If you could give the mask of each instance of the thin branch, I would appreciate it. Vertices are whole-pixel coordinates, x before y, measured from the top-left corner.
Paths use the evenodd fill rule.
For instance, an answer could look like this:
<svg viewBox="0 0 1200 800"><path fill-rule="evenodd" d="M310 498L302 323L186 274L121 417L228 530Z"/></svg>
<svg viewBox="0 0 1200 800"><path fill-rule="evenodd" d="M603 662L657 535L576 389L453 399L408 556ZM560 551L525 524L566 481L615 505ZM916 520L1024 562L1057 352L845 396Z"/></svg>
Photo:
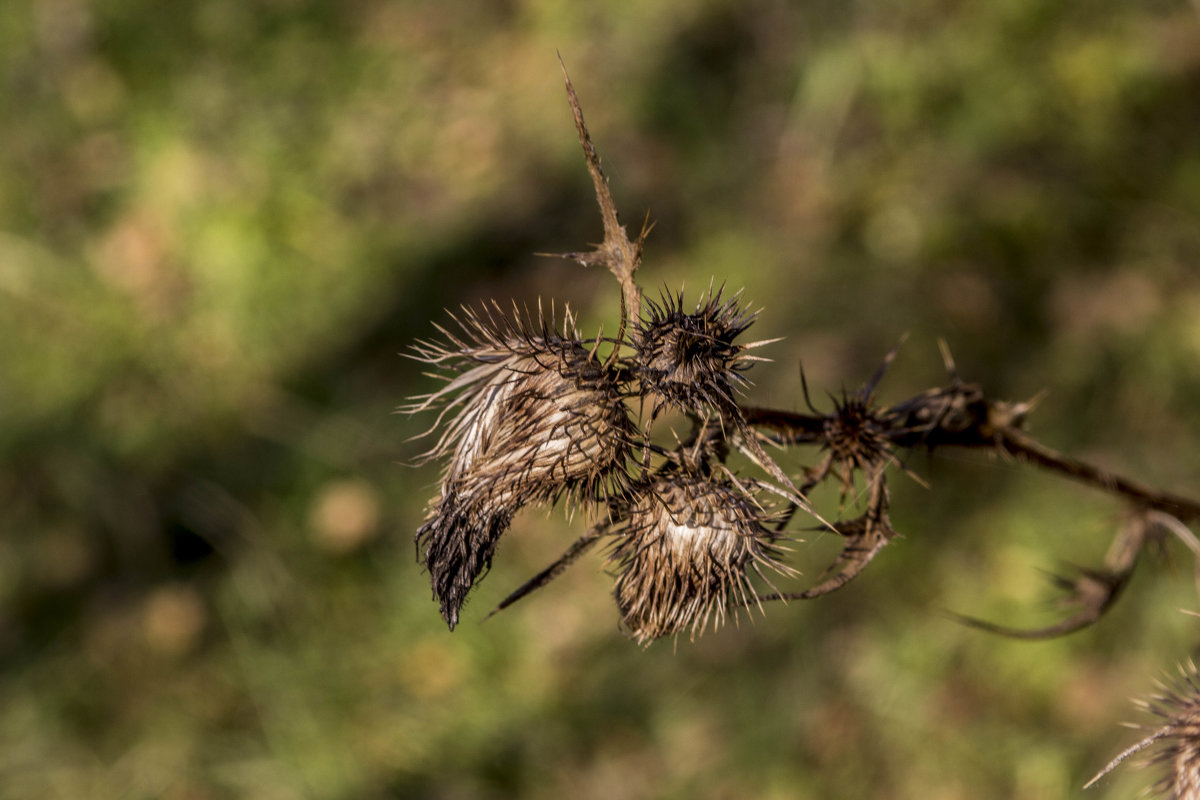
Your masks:
<svg viewBox="0 0 1200 800"><path fill-rule="evenodd" d="M759 598L761 602L814 599L829 594L845 586L861 573L896 534L888 516L889 496L885 475L882 468L869 478L871 491L867 509L862 515L853 519L835 523L834 530L847 539L842 551L826 571L826 576L819 584L801 592L777 592L763 595Z"/></svg>
<svg viewBox="0 0 1200 800"><path fill-rule="evenodd" d="M576 541L553 563L527 581L501 601L484 619L488 619L536 590L541 588L557 577L569 566L592 547L607 531L611 524L606 520L595 525Z"/></svg>
<svg viewBox="0 0 1200 800"><path fill-rule="evenodd" d="M1009 454L1041 468L1061 474L1104 491L1124 496L1150 508L1168 513L1184 521L1200 519L1200 503L1189 498L1153 488L1045 447L1021 431L1011 428L1003 428L998 431L998 447Z"/></svg>
<svg viewBox="0 0 1200 800"><path fill-rule="evenodd" d="M890 423L883 434L892 444L902 447L958 447L974 449L989 449L1048 471L1060 474L1108 493L1123 496L1145 507L1169 513L1185 522L1200 519L1200 502L1184 496L1156 489L1054 450L1036 441L1019 427L1033 402L1015 403L988 400L977 385L957 382L949 386L927 391L884 410L879 416ZM741 413L751 426L773 432L767 438L780 445L816 444L823 441L826 416L744 406Z"/></svg>

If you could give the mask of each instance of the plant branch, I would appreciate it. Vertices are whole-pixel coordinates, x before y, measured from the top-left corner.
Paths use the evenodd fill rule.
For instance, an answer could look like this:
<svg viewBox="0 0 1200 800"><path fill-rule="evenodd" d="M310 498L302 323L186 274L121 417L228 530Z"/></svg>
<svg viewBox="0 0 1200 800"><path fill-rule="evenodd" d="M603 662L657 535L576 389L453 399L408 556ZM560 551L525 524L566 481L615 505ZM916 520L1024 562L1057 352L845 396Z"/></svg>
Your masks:
<svg viewBox="0 0 1200 800"><path fill-rule="evenodd" d="M1156 489L1047 448L1021 431L1013 428L1004 428L999 431L1000 437L995 447L1010 455L1046 470L1056 472L1101 490L1123 496L1149 508L1168 513L1186 522L1200 518L1200 503L1187 497Z"/></svg>
<svg viewBox="0 0 1200 800"><path fill-rule="evenodd" d="M595 525L576 541L554 562L520 586L499 603L484 619L485 620L518 601L527 595L544 586L557 577L569 566L592 547L607 531L611 524L606 520Z"/></svg>
<svg viewBox="0 0 1200 800"><path fill-rule="evenodd" d="M604 265L616 276L621 285L623 302L622 333L627 321L640 319L641 291L633 277L641 262L643 244L652 227L647 218L636 240L631 241L619 221L617 209L606 177L601 167L600 159L586 126L578 98L560 53L558 58L579 139L594 187L604 227L604 241L592 251L556 254L560 257L574 260L585 266Z"/></svg>
<svg viewBox="0 0 1200 800"><path fill-rule="evenodd" d="M877 417L885 423L884 435L892 445L903 447L955 447L991 450L1042 469L1068 477L1104 492L1122 496L1143 506L1171 514L1184 521L1200 520L1200 502L1184 496L1156 489L1049 448L1035 440L1020 428L1031 404L988 400L977 385L956 381L948 386L927 391L880 412ZM779 445L819 444L823 442L830 416L743 406L742 411L749 425L772 432L768 437Z"/></svg>

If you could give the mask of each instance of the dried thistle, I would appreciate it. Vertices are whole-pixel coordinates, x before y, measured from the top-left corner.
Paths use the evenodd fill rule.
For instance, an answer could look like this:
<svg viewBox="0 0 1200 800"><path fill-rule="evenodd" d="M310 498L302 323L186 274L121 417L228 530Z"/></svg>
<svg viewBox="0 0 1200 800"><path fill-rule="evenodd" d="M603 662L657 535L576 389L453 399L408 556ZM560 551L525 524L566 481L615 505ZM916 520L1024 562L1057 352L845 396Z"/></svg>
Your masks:
<svg viewBox="0 0 1200 800"><path fill-rule="evenodd" d="M853 487L855 471L860 471L872 478L892 459L890 447L885 435L886 425L872 407L869 400L857 394L843 396L835 405L834 412L826 418L823 447L827 450L829 467L838 473L841 483L841 491L843 499L848 495Z"/></svg>
<svg viewBox="0 0 1200 800"><path fill-rule="evenodd" d="M1142 762L1142 766L1153 767L1162 765L1165 774L1150 788L1151 793L1169 800L1200 800L1200 674L1194 661L1179 665L1179 674L1177 678L1160 681L1158 693L1137 703L1142 709L1163 719L1166 723L1153 730L1143 739L1120 754L1084 786L1089 788L1132 755L1152 747L1156 748L1155 752ZM1150 730L1148 726L1137 726L1144 730Z"/></svg>
<svg viewBox="0 0 1200 800"><path fill-rule="evenodd" d="M416 537L447 623L454 628L461 605L480 573L488 567L498 541L517 510L532 502L551 502L565 494L576 500L596 499L623 481L632 428L622 397L621 376L596 358L595 348L585 348L568 309L560 334L542 317L535 323L519 313L505 317L496 306L482 313L464 310L461 338L443 329L447 342L418 344L414 358L456 371L445 387L405 410L414 412L442 406L436 428L448 413L455 413L424 461L450 455L439 493Z"/></svg>
<svg viewBox="0 0 1200 800"><path fill-rule="evenodd" d="M763 525L765 512L743 487L728 480L670 471L637 489L629 506L621 537L609 558L618 564L618 576L614 592L624 625L633 638L641 644L689 629L694 637L712 623L715 629L722 624L728 611L757 601L752 574L769 583L763 568L786 576L796 573L778 560L777 535Z"/></svg>
<svg viewBox="0 0 1200 800"><path fill-rule="evenodd" d="M722 300L722 290L710 290L707 297L702 297L693 312L683 311L683 296L663 292L659 302L645 301L645 317L637 325L633 335L636 352L635 369L645 391L658 400L660 404L698 413L714 410L723 413L734 413L736 409L735 391L748 383L741 373L760 359L747 353L748 349L765 343L735 344L734 340L754 323L755 314L744 310L739 304L740 292L727 300Z"/></svg>
<svg viewBox="0 0 1200 800"><path fill-rule="evenodd" d="M818 439L825 456L813 471L812 481L822 481L833 471L840 477L843 502L853 488L855 472L861 472L872 485L882 479L883 471L887 465L903 466L893 453L888 436L895 418L895 412L878 408L876 402L876 391L903 343L903 338L885 357L871 378L858 391L851 393L843 391L840 398L833 398L833 412L823 417ZM804 399L810 410L817 414L809 395L807 382L802 371L801 382ZM909 475L924 485L914 474L906 470Z"/></svg>
<svg viewBox="0 0 1200 800"><path fill-rule="evenodd" d="M735 295L728 299L712 289L687 313L681 295L664 293L658 302L644 302L637 280L649 223L631 240L622 225L573 86L563 67L568 99L603 223L604 239L591 250L563 255L586 266L606 266L621 286L621 317L616 337L584 343L569 312L562 328L517 313L510 319L495 307L463 317L462 334L416 347L416 358L451 370L446 386L410 407L411 412L440 407L438 440L425 459L447 458L441 489L416 537L444 617L453 629L466 596L488 564L513 515L527 504L566 497L608 511L557 560L499 604L502 608L549 582L603 537L618 537L610 558L618 565L616 596L625 625L638 642L719 623L730 609L767 600L810 599L836 591L859 575L898 533L891 525L887 467L906 469L895 451L900 448L958 447L980 449L1062 475L1130 501L1138 521L1120 531L1102 570L1086 570L1064 583L1084 608L1059 624L1029 632L976 622L977 627L1030 639L1061 635L1094 623L1114 604L1146 544L1159 541L1159 527L1187 543L1200 564L1200 542L1188 527L1200 519L1200 501L1150 487L1054 451L1026 434L1022 425L1037 401L1014 404L988 398L980 386L962 381L946 346L942 352L951 381L888 407L876 406L874 391L896 353L894 348L861 391L835 400L832 414L744 406L737 400L757 344L736 341L755 320ZM805 590L756 594L751 578L771 572L795 574L778 561L777 543L798 508L846 539L843 550L817 585ZM808 504L804 494L832 476L841 480L843 503L854 491L858 474L865 481L865 507L858 516L826 523ZM653 444L652 427L664 408L687 413L698 427L692 440L669 452ZM785 470L763 448L814 445L824 450L817 462ZM767 475L770 482L736 478L723 464L729 452L740 452ZM787 501L776 516L762 508L755 496L768 490ZM637 483L627 488L626 462L634 452L641 454ZM651 410L634 424L624 403L628 397ZM1182 729L1178 715L1157 737ZM595 356L601 343L612 347L603 362Z"/></svg>

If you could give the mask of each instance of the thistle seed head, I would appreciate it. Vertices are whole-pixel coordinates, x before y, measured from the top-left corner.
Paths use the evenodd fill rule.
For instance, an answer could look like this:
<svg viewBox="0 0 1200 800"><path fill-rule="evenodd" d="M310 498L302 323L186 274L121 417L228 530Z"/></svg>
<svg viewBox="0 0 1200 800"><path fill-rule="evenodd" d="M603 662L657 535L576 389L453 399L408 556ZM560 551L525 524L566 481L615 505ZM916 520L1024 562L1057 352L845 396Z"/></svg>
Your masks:
<svg viewBox="0 0 1200 800"><path fill-rule="evenodd" d="M439 497L433 504L416 538L446 620L453 629L462 603L481 572L487 568L499 538L518 509L532 502L550 502L564 495L574 499L594 499L623 484L633 428L625 406L617 373L603 365L581 341L569 311L560 334L542 318L536 326L518 313L512 317L467 311L462 322L463 338L444 331L449 344L419 344L416 357L428 363L451 367L457 372L440 391L422 398L407 411L443 407L434 429L442 428L437 444L423 457L426 461L449 455Z"/></svg>
<svg viewBox="0 0 1200 800"><path fill-rule="evenodd" d="M825 418L822 434L822 445L828 452L834 467L841 478L843 500L853 489L854 473L857 469L869 475L884 467L892 457L886 435L887 426L874 411L868 399L856 394L835 401L834 413Z"/></svg>
<svg viewBox="0 0 1200 800"><path fill-rule="evenodd" d="M719 288L714 295L711 289L706 298L702 298L693 312L684 312L682 295L662 294L659 302L646 301L645 314L634 332L634 342L637 353L636 370L645 390L655 395L661 403L686 411L702 412L711 409L726 412L735 408L734 391L749 382L740 374L758 359L745 353L747 349L763 342L739 346L733 341L753 323L755 315L739 307L740 293L724 301Z"/></svg>
<svg viewBox="0 0 1200 800"><path fill-rule="evenodd" d="M626 513L623 532L609 559L618 563L618 576L614 592L625 629L641 644L689 629L693 637L713 622L714 629L723 623L727 611L757 601L757 594L751 579L751 572L768 582L762 567L781 574L794 573L779 561L775 535L762 524L766 512L737 485L726 480L672 472L663 474L634 492Z"/></svg>
<svg viewBox="0 0 1200 800"><path fill-rule="evenodd" d="M835 412L826 419L824 426L824 444L836 460L856 469L867 469L885 460L889 451L885 425L880 421L867 402L855 396L845 397L835 405Z"/></svg>
<svg viewBox="0 0 1200 800"><path fill-rule="evenodd" d="M1165 773L1151 790L1160 796L1174 800L1181 800L1200 797L1200 676L1194 663L1180 666L1179 677L1161 685L1161 691L1140 704L1146 709L1165 720L1165 725L1159 730L1161 736L1157 751L1146 760L1148 765L1164 765Z"/></svg>

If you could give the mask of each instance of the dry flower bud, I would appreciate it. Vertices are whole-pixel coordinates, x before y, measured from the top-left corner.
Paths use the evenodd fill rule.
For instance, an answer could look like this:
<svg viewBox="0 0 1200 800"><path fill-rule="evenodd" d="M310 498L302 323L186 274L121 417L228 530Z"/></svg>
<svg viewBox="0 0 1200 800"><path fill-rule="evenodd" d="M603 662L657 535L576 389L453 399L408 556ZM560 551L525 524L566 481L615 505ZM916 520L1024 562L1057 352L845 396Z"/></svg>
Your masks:
<svg viewBox="0 0 1200 800"><path fill-rule="evenodd" d="M754 315L739 307L739 294L723 302L720 289L715 294L710 290L691 314L684 311L682 295L663 294L658 303L646 301L646 317L638 325L634 338L637 354L637 371L645 388L659 397L660 401L686 411L703 411L709 409L728 411L735 407L733 391L748 382L740 373L758 359L745 353L746 349L766 342L737 345L733 341L753 323Z"/></svg>
<svg viewBox="0 0 1200 800"><path fill-rule="evenodd" d="M449 344L420 344L416 357L427 362L455 367L458 374L441 390L420 400L409 412L444 405L436 429L449 411L455 411L426 460L450 455L440 493L416 537L447 623L453 629L462 604L480 573L488 568L498 540L517 511L530 502L550 502L565 494L579 498L595 498L622 482L632 429L617 377L580 340L568 311L561 336L544 320L536 327L519 315L508 317L467 312L462 326L467 335L465 341L446 332Z"/></svg>
<svg viewBox="0 0 1200 800"><path fill-rule="evenodd" d="M887 460L889 452L889 445L886 435L886 425L873 410L868 402L857 396L846 396L836 403L835 411L824 422L824 447L828 449L835 461L845 465L846 469L868 470Z"/></svg>
<svg viewBox="0 0 1200 800"><path fill-rule="evenodd" d="M636 641L643 643L690 628L692 635L703 632L711 620L715 628L722 624L728 610L755 602L758 596L751 580L751 571L766 581L762 566L784 575L794 572L779 561L775 535L763 525L764 510L737 485L730 481L672 472L662 475L634 495L624 522L624 531L610 558L619 563L615 595L624 625Z"/></svg>

